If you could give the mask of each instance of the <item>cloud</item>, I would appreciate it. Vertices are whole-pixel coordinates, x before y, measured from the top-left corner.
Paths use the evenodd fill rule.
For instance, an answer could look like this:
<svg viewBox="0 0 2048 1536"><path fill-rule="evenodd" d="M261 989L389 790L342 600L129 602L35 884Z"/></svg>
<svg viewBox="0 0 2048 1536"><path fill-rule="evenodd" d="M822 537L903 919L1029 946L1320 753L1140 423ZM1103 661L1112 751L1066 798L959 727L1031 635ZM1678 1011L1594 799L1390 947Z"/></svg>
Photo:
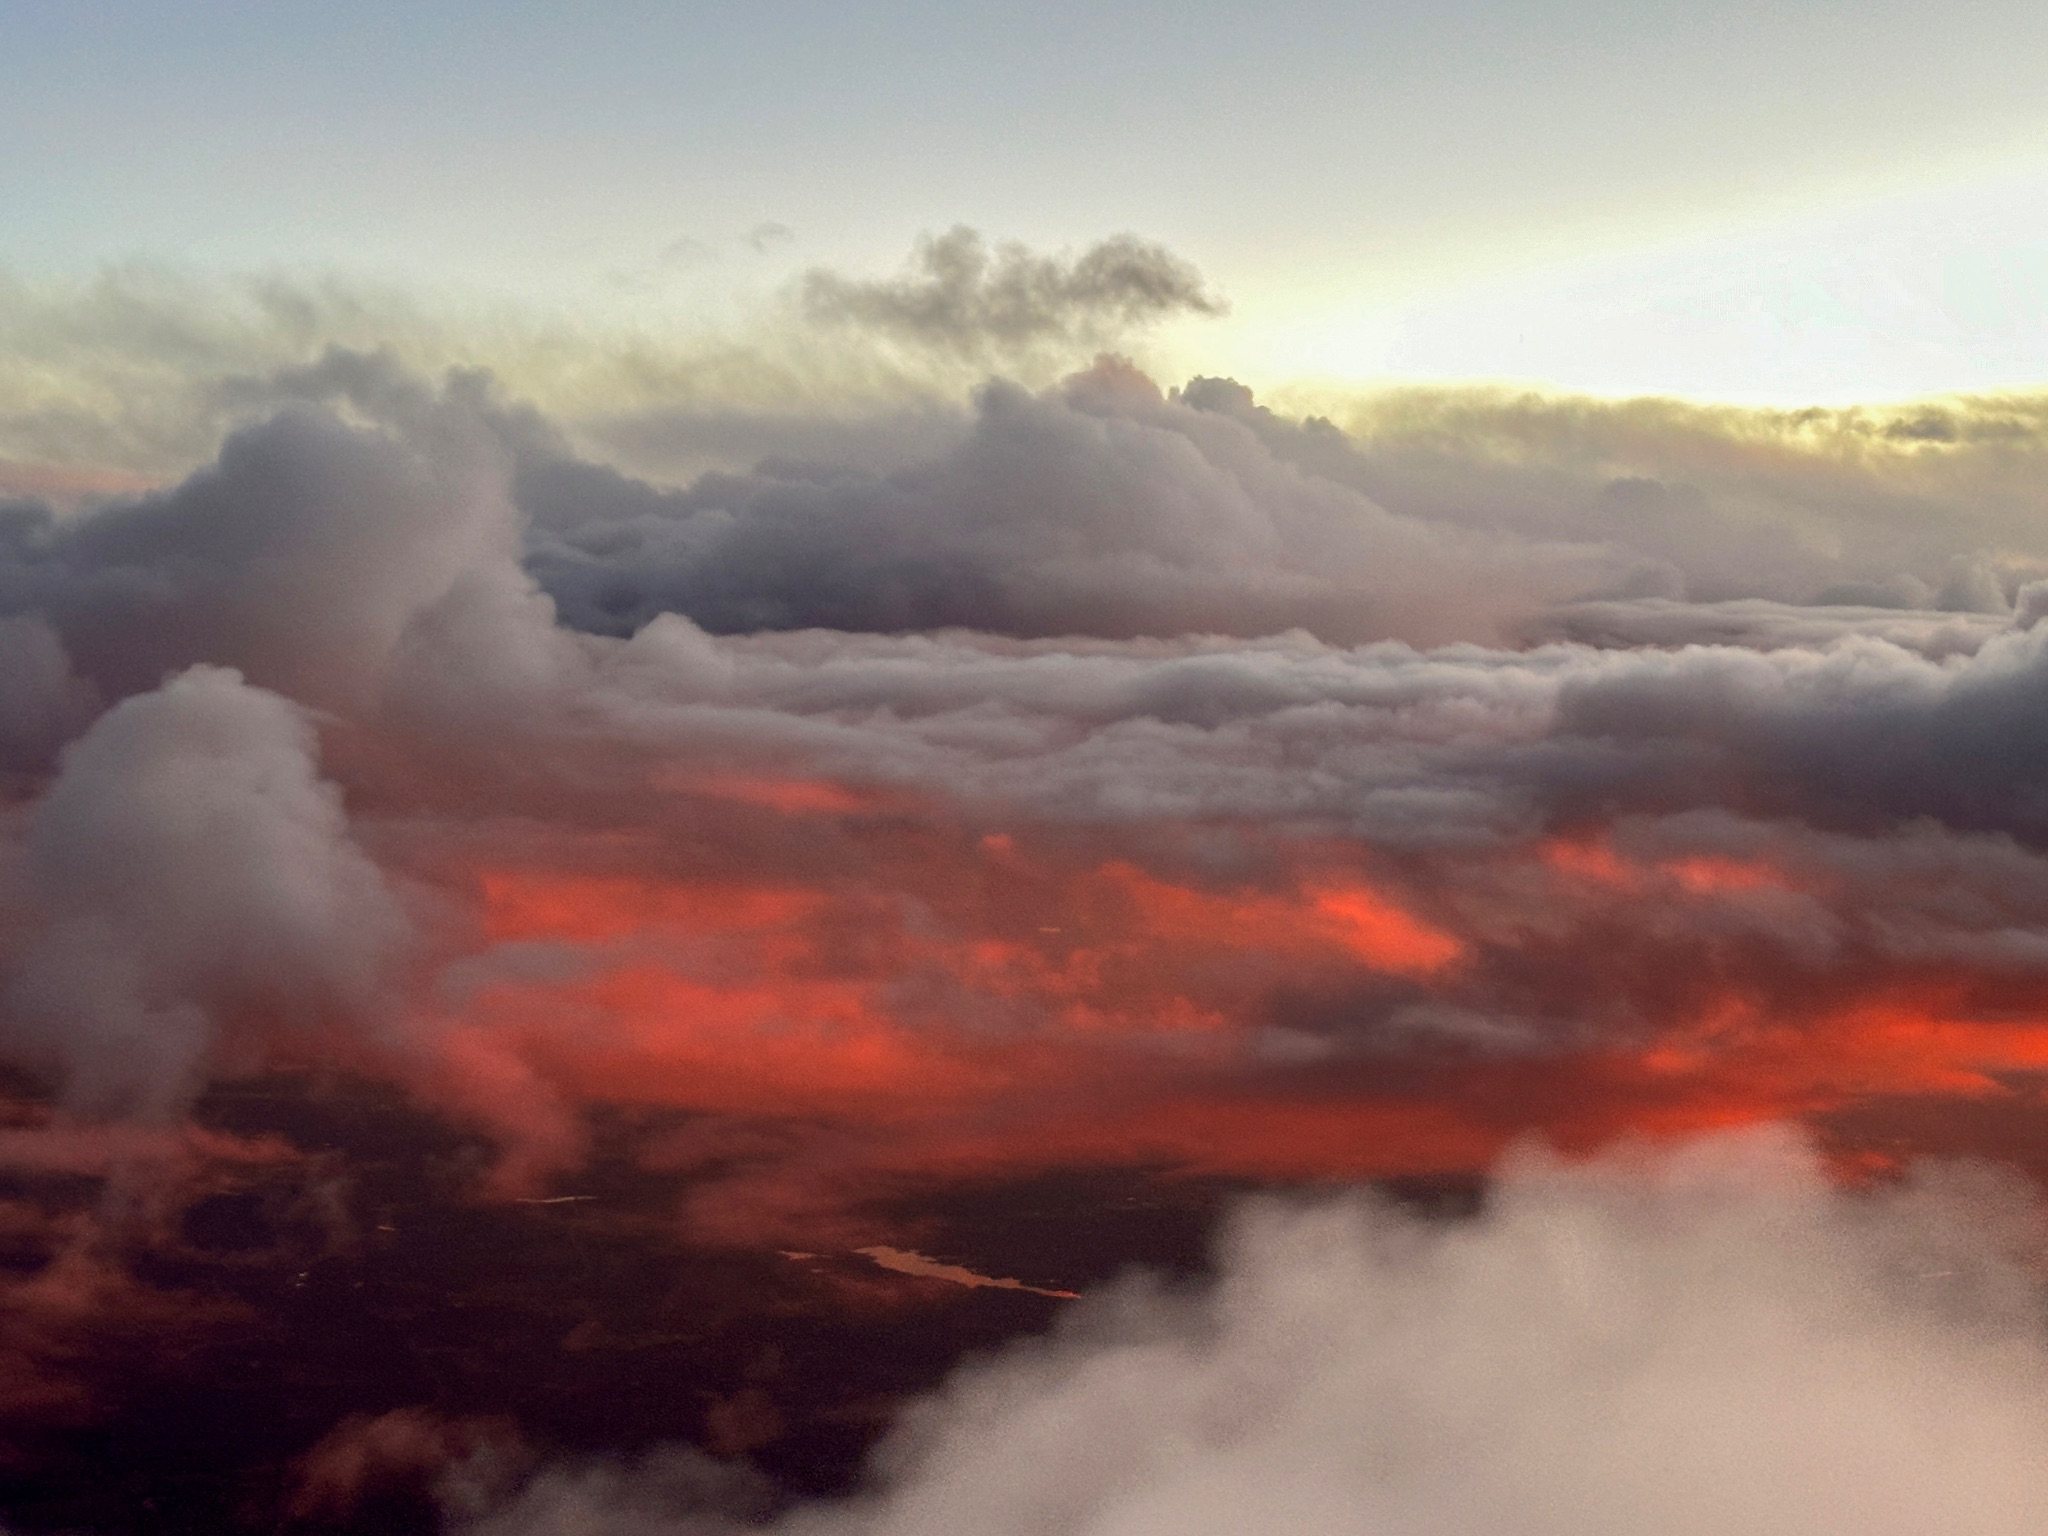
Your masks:
<svg viewBox="0 0 2048 1536"><path fill-rule="evenodd" d="M1088 348L1110 344L1143 327L1182 316L1212 316L1224 313L1224 303L1209 292L1196 268L1163 246L1127 234L1100 241L1072 259L1043 255L1012 241L990 250L979 232L963 225L920 241L907 274L892 280L858 280L819 267L806 274L801 290L804 313L814 322L855 325L915 347L930 347L978 362L1045 347Z"/></svg>
<svg viewBox="0 0 2048 1536"><path fill-rule="evenodd" d="M135 1119L156 1135L91 1142L106 1164L150 1158L200 1089L281 1061L388 1080L475 1142L450 1178L480 1198L551 1193L602 1158L660 1189L665 1230L711 1248L821 1252L873 1285L894 1283L850 1254L907 1254L1017 1305L1086 1281L949 1243L919 1200L935 1190L1122 1169L1251 1182L1470 1177L1531 1132L1569 1148L1793 1117L1825 1136L1837 1169L1889 1174L1931 1142L2048 1167L2037 1119L2048 903L2041 682L2048 644L2020 553L1982 559L1931 535L1912 558L1843 485L1922 471L1880 455L1970 452L1968 427L1801 456L1653 413L1629 447L1561 448L1515 411L1426 448L1291 422L1212 382L1171 396L1112 359L1043 391L993 383L930 446L877 448L877 465L783 461L667 487L591 458L562 423L472 372L426 381L392 356L334 351L236 386L249 420L183 482L68 513L23 505L0 521L0 735L13 798L0 811L0 1051L77 1112ZM1972 1479L2031 1445L2037 1346L2015 1344L2015 1270L1954 1232L2004 1208L1969 1192L1832 1194L1810 1157L1780 1148L1585 1171L1521 1162L1476 1222L1433 1226L1360 1200L1246 1217L1216 1289L1085 1307L1079 1330L960 1382L898 1437L865 1501L785 1513L788 1532L1023 1527L1113 1531L1317 1521L1332 1503L1403 1529L1829 1528L1785 1466L1829 1467L1855 1498L1942 1499L1994 1534L2035 1513L2031 1482L1968 1483L1910 1460L1907 1426L1978 1426L1948 1464ZM485 1519L508 1531L730 1523L725 1482L750 1483L685 1452L560 1464ZM467 1429L380 1401L337 1431L306 1497L325 1510L463 1459ZM1810 508L1797 578L1717 500L1742 477ZM714 1451L762 1453L792 1420L751 1377L701 1418ZM1698 495L1594 494L1591 461L1656 456ZM1844 606L1829 587L1886 568L1934 607ZM1435 503L1385 467L1418 454L1480 465ZM62 1114L22 1132L49 1166L81 1157ZM1710 565L1747 596L1685 596Z"/></svg>
<svg viewBox="0 0 2048 1536"><path fill-rule="evenodd" d="M1896 438L1882 414L1717 411L1654 401L1610 403L1468 393L1390 394L1353 406L1349 434L1320 419L1288 421L1227 380L1198 379L1163 400L1105 364L1039 396L1037 420L1056 421L1058 405L1135 439L1136 428L1183 437L1225 481L1206 488L1170 461L1125 465L1096 485L1063 471L1096 451L1039 431L1040 449L1009 443L1030 421L1002 391L985 391L970 424L934 419L924 452L891 421L869 449L845 447L846 427L736 416L713 424L655 413L605 430L640 460L685 463L746 441L765 457L752 474L716 474L674 491L562 455L527 461L519 491L540 525L531 556L579 626L625 633L662 604L720 630L799 625L890 629L949 624L1020 632L1171 633L1221 606L1157 593L1141 615L1120 619L1083 594L1029 598L1047 614L1020 613L1026 584L1080 587L1080 574L1048 570L1061 552L1162 566L1155 588L1179 565L1245 572L1213 627L1236 634L1304 625L1329 638L1487 636L1484 616L1458 630L1457 600L1524 589L1518 641L1557 635L1616 643L1768 643L1756 620L1775 603L1809 644L1852 629L1957 652L1993 633L2048 554L2035 540L2038 437L2026 400L1966 402L1950 408L1974 429L1942 443ZM1249 500L1279 536L1265 544L1220 545L1195 513L1221 496ZM1386 565L1378 587L1431 593L1432 628L1366 616L1386 592L1343 568L1351 560ZM1268 590L1290 561L1313 564L1331 593ZM1529 569L1529 580L1472 571L1472 553L1491 545ZM1387 558L1425 548L1442 553L1440 568L1407 570ZM1338 531L1319 545L1306 538L1308 502ZM1143 571L1093 578L1142 590ZM827 593L832 580L866 595L865 603Z"/></svg>
<svg viewBox="0 0 2048 1536"><path fill-rule="evenodd" d="M0 1047L10 1194L0 1216L52 1278L0 1285L1 1385L52 1423L87 1413L74 1344L128 1303L119 1265L196 1262L165 1189L202 1161L193 1122L284 1102L275 1134L306 1150L306 1201L374 1247L380 1192L430 1184L452 1203L594 1194L530 1213L611 1223L625 1187L718 1275L801 1250L834 1304L1052 1308L1108 1271L1072 1247L962 1238L1050 1179L1175 1189L1395 1178L1469 1182L1526 1135L1570 1149L1787 1119L1823 1138L1830 1175L1890 1180L1922 1149L1992 1152L2043 1175L2041 995L2048 978L2048 557L2034 396L1790 414L1467 391L1391 391L1294 418L1224 379L1168 391L1115 357L1048 384L1054 357L1092 329L1188 312L1088 263L964 250L898 283L830 288L877 309L811 325L825 361L804 392L665 354L561 354L596 392L538 397L473 368L421 372L423 350L326 347L322 309L290 345L183 329L119 283L101 296L110 350L155 335L119 411L54 416L99 495L0 507ZM785 1532L1329 1526L1332 1505L1386 1530L1886 1529L2034 1529L2040 1362L2032 1285L2000 1255L2009 1207L1956 1174L1841 1194L1812 1155L1776 1144L1585 1168L1517 1161L1474 1221L1420 1222L1360 1196L1247 1214L1212 1286L1084 1303L1070 1331L958 1381L894 1440L862 1500L800 1508L700 1449L563 1461L508 1506L483 1484L452 1518L535 1532L779 1520ZM298 1490L318 1517L408 1498L482 1444L472 1414L513 1414L524 1443L605 1450L599 1430L550 1441L520 1404L445 1396L384 1395L320 1409L265 1452L280 1510ZM740 1360L657 1428L784 1473L814 1430L849 1455L872 1419L824 1419ZM121 447L152 420L213 456L155 489L121 488ZM271 1327L285 1243L205 1259ZM532 1271L537 1360L574 1326ZM1025 377L936 393L1010 347ZM249 1076L298 1066L320 1087L265 1097ZM753 1336L752 1297L702 1347Z"/></svg>
<svg viewBox="0 0 2048 1536"><path fill-rule="evenodd" d="M722 1536L745 1527L738 1523L742 1511L769 1503L765 1489L742 1468L716 1462L689 1447L660 1448L632 1461L595 1461L584 1465L548 1469L532 1482L517 1502L457 1527L481 1536L563 1536L571 1531L596 1536Z"/></svg>
<svg viewBox="0 0 2048 1536"><path fill-rule="evenodd" d="M296 1462L296 1484L286 1510L293 1519L341 1519L353 1514L364 1499L413 1485L437 1484L443 1501L458 1508L504 1494L501 1486L517 1468L524 1453L510 1424L504 1420L452 1419L425 1407L398 1408L375 1416L352 1415L344 1419Z"/></svg>
<svg viewBox="0 0 2048 1536"><path fill-rule="evenodd" d="M1521 543L1386 509L1283 454L1233 413L1170 399L1113 362L1044 393L991 387L966 438L923 465L884 476L779 468L667 490L578 458L552 423L468 374L427 385L387 358L336 352L266 382L282 406L179 487L69 517L26 514L4 573L24 663L13 715L29 773L104 702L142 695L178 666L223 666L328 714L328 771L359 810L349 834L425 905L430 947L378 1067L501 1139L508 1187L582 1155L584 1108L607 1098L772 1117L808 1105L836 1122L740 1174L794 1212L845 1201L858 1180L971 1160L1152 1158L1267 1173L1468 1166L1522 1128L1593 1140L1648 1112L1686 1122L1839 1110L1860 1094L1971 1091L2036 1059L2028 1031L1999 1025L2041 975L2034 686L2047 640L1997 614L1574 595L1635 558L1606 544ZM610 911L600 874L656 915L594 941L574 922L494 935L494 894L546 877ZM205 1069L221 1023L203 1007L165 1076ZM1938 1032L1919 1060L1882 1043L1901 1018ZM1771 1019L1797 1018L1804 1054L1786 1061ZM978 1141L972 1123L1000 1104L1013 1131ZM852 1173L837 1185L808 1165L828 1145ZM693 1203L708 1223L736 1209L730 1189Z"/></svg>
<svg viewBox="0 0 2048 1536"><path fill-rule="evenodd" d="M549 423L466 375L429 387L380 358L335 354L271 381L290 404L227 441L218 464L155 496L23 524L9 574L23 654L23 762L179 665L228 667L331 715L333 776L368 812L351 834L434 904L432 953L380 1070L493 1129L522 1177L582 1154L582 1106L610 1096L751 1113L809 1103L857 1123L849 1166L876 1171L894 1154L935 1167L973 1142L960 1128L999 1103L1025 1131L972 1156L1157 1157L1305 1172L1344 1158L1466 1165L1528 1125L1593 1138L1657 1100L1666 1116L1769 1115L2024 1069L2032 1046L1991 1023L2040 974L2047 907L2027 853L1997 854L1996 838L2036 840L2034 689L2046 640L2000 616L1648 598L1566 602L1600 546L1515 545L1397 515L1279 457L1241 421L1172 401L1113 363L1044 394L992 389L967 440L922 469L876 478L765 472L668 492L576 459ZM488 891L535 864L574 881L594 859L664 917L620 949L549 929L493 939ZM205 1070L230 1005L202 999L162 1078ZM1447 1106L1508 1058L1556 1062L1483 1113ZM1872 1044L1894 1017L1944 1018L1948 1041L1917 1064ZM841 1199L800 1165L825 1143L804 1140L763 1179ZM1304 1102L1305 1062L1356 1086L1338 1112ZM1804 1059L1779 1062L1766 1020L1791 1015L1809 1036ZM1326 1112L1405 1126L1343 1144ZM1453 643L1330 643L1300 625ZM1360 928L1434 937L1428 965ZM1113 1052L1155 1037L1176 1044L1138 1072ZM1931 817L1950 861L1939 869L1911 829ZM1075 1111L1120 1072L1120 1111ZM645 1036L635 1019L673 1014L704 1026ZM1498 642L1544 626L1577 638L1521 647ZM724 910L798 913L726 929ZM992 879L1010 908L959 896Z"/></svg>
<svg viewBox="0 0 2048 1536"><path fill-rule="evenodd" d="M316 777L311 729L297 707L223 669L199 667L113 708L66 752L61 773L33 812L25 849L29 895L41 926L6 989L5 1040L9 1055L55 1076L69 1105L96 1114L168 1115L198 1086L211 1054L237 1034L252 1042L266 1027L311 1030L368 1019L405 926L379 872L350 840L338 790Z"/></svg>
<svg viewBox="0 0 2048 1536"><path fill-rule="evenodd" d="M1818 649L1858 637L1877 639L1935 661L1973 655L1988 641L2012 627L2008 613L1962 613L1834 604L1815 606L1752 598L1705 604L1653 597L1617 600L1597 600L1561 605L1532 623L1524 633L1530 641L1566 640L1609 651L1646 647L1671 650L1694 644L1754 650Z"/></svg>
<svg viewBox="0 0 2048 1536"><path fill-rule="evenodd" d="M1226 379L1196 379L1179 392L1185 403L1242 421L1284 458L1362 491L1399 513L1466 526L1511 528L1526 536L1615 542L1646 562L1622 597L1669 597L1709 603L1748 598L2002 612L2045 554L2038 537L2045 401L2026 392L1843 409L1761 410L1648 398L1606 401L1553 392L1482 387L1400 387L1346 395L1301 393L1302 405L1319 413L1297 420L1258 404L1244 387ZM1903 430L1930 418L1945 423L1943 436Z"/></svg>
<svg viewBox="0 0 2048 1536"><path fill-rule="evenodd" d="M47 766L62 743L86 725L99 710L95 690L75 675L60 640L45 620L29 615L10 615L0 619L0 767L27 771Z"/></svg>
<svg viewBox="0 0 2048 1536"><path fill-rule="evenodd" d="M1024 645L983 636L740 638L712 648L734 668L715 696L719 723L738 734L750 717L822 771L1098 823L1154 817L1300 818L1378 841L1448 844L1530 834L1580 818L1711 805L1866 828L1932 816L1957 827L2039 838L2040 812L2028 787L2043 755L2033 697L2043 661L2040 635L1925 617L1905 644L1851 630L1822 615L1807 623L1814 645L1685 644L1672 650L1555 644L1527 649L1328 645L1296 633L1241 644L1215 638L1129 645L1047 640ZM628 713L660 699L710 709L694 680L669 689L662 668L612 667ZM651 657L691 627L672 617L646 627L619 657ZM1731 617L1692 614L1690 630Z"/></svg>
<svg viewBox="0 0 2048 1536"><path fill-rule="evenodd" d="M876 283L815 268L806 284L715 295L713 311L735 310L724 323L643 300L650 285L666 288L696 261L680 240L648 272L615 276L618 292L644 301L570 317L540 305L467 302L331 272L280 271L219 277L143 260L111 265L85 278L33 280L0 270L0 496L46 497L70 507L184 475L212 454L221 437L262 410L264 382L331 349L387 353L421 376L484 368L592 444L631 451L651 421L722 423L725 434L748 441L774 428L949 411L961 387L995 365L1043 384L1106 346L1134 347L1148 327L1179 315L1221 312L1190 264L1159 246L1127 235L1098 243L1071 260L1004 243L992 254L962 230L921 247L909 277ZM795 237L770 220L735 238L756 257L773 256ZM631 461L652 472L673 473L679 448L668 442ZM748 468L752 461L712 455L690 461L689 470Z"/></svg>
<svg viewBox="0 0 2048 1536"><path fill-rule="evenodd" d="M257 682L315 704L361 703L379 687L382 668L410 619L446 592L458 575L516 537L483 443L453 444L416 433L411 444L348 427L327 410L291 408L229 437L216 462L169 491L114 503L73 519L25 515L8 525L0 549L0 606L34 612L60 641L69 667L111 699L154 686L167 672L198 662L232 663Z"/></svg>
<svg viewBox="0 0 2048 1536"><path fill-rule="evenodd" d="M516 492L536 521L528 564L577 627L625 635L661 611L680 612L717 632L815 627L890 631L959 627L1022 635L1088 634L1119 638L1201 632L1255 635L1305 627L1338 641L1395 636L1427 642L1486 637L1620 574L1602 550L1477 537L1391 514L1358 494L1278 460L1238 424L1170 403L1135 369L1108 359L1042 397L1002 384L984 388L966 440L932 461L885 477L797 468L709 478L682 492L662 492L606 469L560 459L529 465Z"/></svg>
<svg viewBox="0 0 2048 1536"><path fill-rule="evenodd" d="M332 348L388 352L421 376L481 367L542 409L586 452L627 472L668 481L709 471L748 472L762 459L887 473L944 445L966 388L995 370L1039 389L1106 348L1126 351L1207 293L1178 260L1142 243L1110 241L1077 258L992 252L883 281L820 272L821 291L874 311L875 323L805 309L801 294L759 294L723 333L666 320L642 306L617 319L498 307L487 312L316 273L217 281L133 263L71 285L0 278L0 492L86 502L186 473L213 453L222 435L275 404L265 382ZM1612 544L1634 555L1603 596L1807 602L1824 593L1939 606L2008 603L2017 585L2041 575L2043 399L2026 391L1834 410L1752 410L1651 399L1614 401L1484 387L1287 391L1261 403L1229 379L1195 379L1178 391L1182 404L1241 422L1276 456L1404 517L1540 542Z"/></svg>
<svg viewBox="0 0 2048 1536"><path fill-rule="evenodd" d="M906 1536L955 1531L1141 1536L1156 1532L1594 1533L1759 1531L1787 1536L1940 1530L2018 1536L2048 1518L2048 1343L2040 1334L2038 1281L2026 1260L2040 1241L2039 1217L2016 1188L1969 1168L1931 1169L1898 1188L1844 1193L1795 1139L1769 1131L1571 1165L1525 1153L1509 1161L1476 1217L1422 1217L1364 1197L1248 1207L1225 1237L1218 1279L1186 1293L1128 1285L1092 1300L1056 1334L960 1372L942 1393L910 1410L875 1457L871 1490L842 1504L805 1506L772 1523L788 1536ZM479 1535L738 1530L704 1492L615 1471L608 1479L545 1477L523 1500L472 1527Z"/></svg>

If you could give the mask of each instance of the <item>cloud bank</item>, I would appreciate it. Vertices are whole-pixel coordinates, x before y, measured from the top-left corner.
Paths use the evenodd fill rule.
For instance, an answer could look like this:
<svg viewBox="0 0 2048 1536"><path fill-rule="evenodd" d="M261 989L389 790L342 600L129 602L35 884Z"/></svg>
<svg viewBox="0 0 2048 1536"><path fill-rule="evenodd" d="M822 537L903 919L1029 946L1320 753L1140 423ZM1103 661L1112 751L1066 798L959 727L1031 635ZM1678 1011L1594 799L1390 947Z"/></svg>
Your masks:
<svg viewBox="0 0 2048 1536"><path fill-rule="evenodd" d="M544 1161L574 1156L581 1105L616 1094L752 1113L805 1102L863 1148L841 1162L1003 1157L972 1128L1012 1097L1052 1157L1214 1156L1307 1173L1329 1162L1347 1113L1386 1117L1341 1171L1384 1157L1467 1166L1522 1129L1598 1137L1650 1112L1711 1120L1734 1094L1766 1118L2031 1069L2025 998L2042 960L2040 629L2017 564L1955 609L1613 595L1662 559L1625 517L1598 539L1390 509L1349 483L1366 450L1327 425L1285 423L1211 381L1168 396L1127 365L1105 361L1044 393L990 385L963 440L926 464L888 475L769 467L667 490L580 456L551 422L468 374L431 386L383 358L334 353L269 384L281 403L180 485L73 514L24 511L0 567L7 639L23 656L6 717L28 808L63 741L107 707L29 822L48 825L104 731L214 689L184 668L234 668L270 711L321 710L293 796L356 810L289 813L413 893L426 948L383 1030L395 1072ZM1734 521L1705 523L1720 558L1783 574ZM1356 1102L1324 1104L1302 1090L1308 1069L1354 1074ZM1867 1042L1920 1018L1927 1060ZM1502 1061L1553 1063L1506 1102ZM228 768L272 782L253 733ZM61 1062L46 1007L34 1059ZM1779 1061L1787 1016L1812 1048ZM765 1179L811 1179L803 1149Z"/></svg>

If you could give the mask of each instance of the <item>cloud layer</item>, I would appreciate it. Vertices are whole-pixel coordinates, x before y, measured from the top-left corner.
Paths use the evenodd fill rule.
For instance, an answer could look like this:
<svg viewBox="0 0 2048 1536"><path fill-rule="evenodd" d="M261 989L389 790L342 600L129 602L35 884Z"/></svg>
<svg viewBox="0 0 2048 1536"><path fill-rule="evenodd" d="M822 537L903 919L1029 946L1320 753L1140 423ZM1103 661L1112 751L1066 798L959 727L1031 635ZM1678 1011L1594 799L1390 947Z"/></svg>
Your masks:
<svg viewBox="0 0 2048 1536"><path fill-rule="evenodd" d="M18 766L32 774L100 708L120 704L96 732L197 690L151 692L181 667L223 667L323 715L331 772L368 821L348 830L431 910L424 988L385 1030L420 1085L553 1156L571 1155L577 1106L631 1081L634 1050L681 1053L637 1091L785 1103L812 1064L889 1039L902 1058L866 1090L879 1123L954 1115L942 1144L1013 1092L1065 1125L1114 1067L1105 1039L1178 1037L1119 1105L1127 1152L1161 1138L1177 1157L1215 1132L1163 1128L1175 1114L1227 1115L1234 1099L1314 1117L1289 1076L1307 1063L1406 1061L1402 1088L1364 1092L1379 1113L1440 1118L1410 1154L1467 1161L1528 1124L1571 1135L1541 1091L1479 1113L1434 1096L1504 1053L1598 1064L1621 1125L1638 1095L1758 1093L1757 1114L1816 1111L1964 1071L2017 1072L2034 1059L2017 1008L2038 963L2042 651L2029 588L1968 588L1981 612L1609 595L1662 558L1615 537L1562 539L1384 508L1350 483L1366 449L1327 426L1287 424L1212 381L1168 397L1128 366L1107 361L1043 394L990 385L959 445L895 475L769 468L665 490L577 456L547 420L464 375L437 389L376 358L336 354L272 381L285 403L180 486L76 515L23 514L0 579L19 667L6 718ZM1834 1044L1900 1012L1945 1020L1954 1062L1854 1067ZM630 891L677 918L564 928L538 893L553 880L587 906ZM778 1069L734 1071L741 1039L779 1029L810 1042ZM1818 1043L1804 1066L1767 1065L1774 1019L1792 1014ZM1717 1040L1677 1082L1642 1077L1639 1052ZM634 1046L646 1009L726 1023ZM1734 522L1711 525L1726 562L1748 558ZM581 1051L537 1019L584 1017ZM554 945L556 969L522 970L534 944ZM1081 1018L1117 1020L1110 1038L1074 1032ZM1222 940L1238 951L1227 968L1197 958ZM1005 1021L983 1037L944 1018Z"/></svg>

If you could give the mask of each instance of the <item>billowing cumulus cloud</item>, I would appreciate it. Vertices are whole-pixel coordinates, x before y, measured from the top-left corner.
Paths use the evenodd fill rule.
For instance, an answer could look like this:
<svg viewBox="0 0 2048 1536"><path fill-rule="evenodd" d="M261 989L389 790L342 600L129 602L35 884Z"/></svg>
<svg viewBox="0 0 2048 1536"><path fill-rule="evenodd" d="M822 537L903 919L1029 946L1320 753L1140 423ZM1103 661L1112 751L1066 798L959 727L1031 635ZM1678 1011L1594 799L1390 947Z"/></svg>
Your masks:
<svg viewBox="0 0 2048 1536"><path fill-rule="evenodd" d="M932 463L885 478L793 472L714 478L668 495L597 468L556 463L528 470L518 490L537 520L532 566L578 627L629 634L658 611L678 611L719 632L804 628L895 631L955 627L1028 635L1264 634L1304 626L1334 638L1489 639L1554 602L1619 578L1618 564L1598 550L1483 538L1393 515L1352 491L1284 464L1240 425L1168 402L1135 370L1107 361L1043 398L1000 384L982 391L975 427L962 445Z"/></svg>
<svg viewBox="0 0 2048 1536"><path fill-rule="evenodd" d="M1364 1200L1252 1207L1231 1228L1215 1285L1165 1294L1133 1284L1091 1301L1056 1335L972 1368L910 1414L878 1454L873 1490L847 1505L798 1509L773 1528L806 1536L912 1536L961 1531L1107 1536L1216 1532L1708 1533L1738 1528L1787 1536L1942 1530L1997 1536L2033 1530L2048 1513L2048 1351L2038 1327L2038 1281L2025 1262L2039 1225L2015 1191L1968 1169L1938 1171L1892 1193L1843 1195L1796 1143L1766 1134L1574 1167L1524 1155L1509 1165L1482 1213L1468 1220L1425 1219ZM736 1531L701 1472L693 1483L660 1458L640 1468L550 1471L509 1507L463 1528L491 1536Z"/></svg>
<svg viewBox="0 0 2048 1536"><path fill-rule="evenodd" d="M0 555L0 602L38 615L62 643L69 665L111 698L156 685L168 671L199 662L233 663L255 681L316 705L361 701L375 691L382 667L410 619L480 561L511 525L487 468L465 463L459 449L440 456L349 428L327 412L288 411L228 439L217 462L172 490L72 518L20 518Z"/></svg>
<svg viewBox="0 0 2048 1536"><path fill-rule="evenodd" d="M8 1053L57 1077L66 1102L93 1112L161 1116L199 1086L213 1050L232 1032L282 1026L309 1030L367 1019L404 925L377 871L349 840L338 791L315 774L310 727L295 706L223 669L198 667L107 712L65 755L62 770L32 814L23 852L36 932L4 996Z"/></svg>

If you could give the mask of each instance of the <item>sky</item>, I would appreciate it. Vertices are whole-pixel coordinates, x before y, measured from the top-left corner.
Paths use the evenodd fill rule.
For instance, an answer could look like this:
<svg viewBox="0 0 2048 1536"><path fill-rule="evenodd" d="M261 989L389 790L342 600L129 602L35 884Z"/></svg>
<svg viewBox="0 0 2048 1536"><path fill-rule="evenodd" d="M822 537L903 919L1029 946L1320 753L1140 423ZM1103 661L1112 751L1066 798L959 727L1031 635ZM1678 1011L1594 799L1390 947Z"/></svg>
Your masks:
<svg viewBox="0 0 2048 1536"><path fill-rule="evenodd" d="M1259 387L1296 379L1510 378L1611 394L1649 392L1776 403L1842 402L2031 382L2045 338L2038 284L2048 186L2048 119L2029 65L2048 42L2037 6L1990 0L1949 7L1611 4L1394 6L771 4L741 10L660 4L367 6L107 3L80 7L15 0L0 17L0 128L13 148L0 172L0 263L27 277L60 278L135 259L216 273L326 274L658 325L724 323L805 266L883 271L920 235L959 223L1051 250L1129 229L1195 259L1234 306L1191 347Z"/></svg>
<svg viewBox="0 0 2048 1536"><path fill-rule="evenodd" d="M0 1036L0 1526L22 1532L501 1536L1550 1536L2038 1536L2048 1508L2048 175L2038 6L1504 7L0 5Z"/></svg>

